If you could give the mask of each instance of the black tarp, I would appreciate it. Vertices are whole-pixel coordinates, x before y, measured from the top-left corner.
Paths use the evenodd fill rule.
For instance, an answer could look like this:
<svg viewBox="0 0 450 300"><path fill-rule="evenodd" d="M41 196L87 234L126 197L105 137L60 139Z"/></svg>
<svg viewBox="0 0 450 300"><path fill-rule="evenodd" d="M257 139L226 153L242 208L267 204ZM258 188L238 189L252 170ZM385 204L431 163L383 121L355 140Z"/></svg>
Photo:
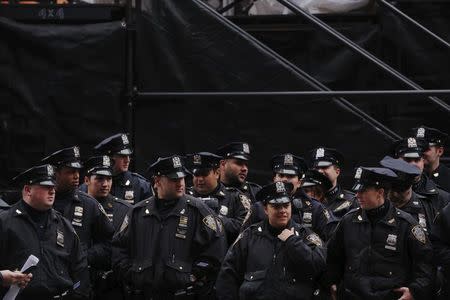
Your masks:
<svg viewBox="0 0 450 300"><path fill-rule="evenodd" d="M50 24L42 25L18 23L0 19L0 135L2 146L0 150L1 183L4 187L11 177L21 170L37 162L43 155L61 147L79 144L85 156L94 144L107 135L127 129L128 101L125 96L126 44L125 31L119 22L79 25ZM314 90L302 77L302 69L333 89L385 89L398 87L396 83L350 51L309 27L293 33L286 30L251 32L260 40L281 54L280 56L196 0L143 1L145 12L138 20L134 70L137 89L141 91L255 91ZM310 148L320 144L338 148L347 156L346 171L361 163L374 164L383 156L390 143L386 137L333 100L324 98L298 99L276 97L252 100L240 98L183 99L135 99L132 132L136 148L136 169L142 172L156 156L214 149L221 144L234 140L245 140L253 144L254 158L251 167L251 178L263 184L271 176L268 162L272 154L288 151L304 156ZM386 37L385 25L379 19L348 23L343 16L339 30L370 51L383 57L408 75L415 75L417 70L429 73L414 78L428 87L447 88L445 73L435 71L434 65L445 71L441 64L442 53L433 58L433 52L424 60L417 59L417 65L434 63L430 71L423 66L410 73L396 58L405 58L411 66L416 64L416 54L422 41L404 45L417 39L417 34L400 22L391 22L391 27L400 26L396 30L403 40ZM402 136L408 129L422 123L449 131L449 115L425 99L407 101L384 97L380 99L351 99L356 105ZM448 32L448 19L435 22L437 27Z"/></svg>
<svg viewBox="0 0 450 300"><path fill-rule="evenodd" d="M25 168L37 163L46 154L64 146L81 145L83 151L106 135L124 129L122 98L125 78L125 31L120 22L114 22L82 25L26 24L16 22L0 17L0 137L1 141L0 152L1 186L7 186L10 178Z"/></svg>
<svg viewBox="0 0 450 300"><path fill-rule="evenodd" d="M254 180L263 183L270 178L269 160L272 155L285 151L307 156L308 150L318 145L339 148L348 158L347 171L362 162L374 165L387 151L391 141L331 99L288 100L277 97L252 100L242 98L182 99L140 99L136 106L135 125L135 138L137 145L137 164L143 172L145 164L156 159L158 155L213 150L218 146L230 141L243 140L253 145L255 157L252 163L252 175ZM138 22L138 85L141 91L200 91L305 90L301 72L292 72L293 64L289 65L261 45L250 36L243 34L240 29L209 9L199 1L185 1L169 0L164 2L154 1L144 1L146 12ZM305 61L314 56L316 61L322 59L320 73L314 73L315 77L328 84L327 76L336 79L341 69L345 69L347 81L365 82L365 88L391 88L392 84L379 84L366 69L367 63L356 64L358 58L348 50L322 47L320 52L311 50L324 45L316 39L295 39L296 45L305 44L302 50L311 49L301 58ZM398 134L405 134L407 129L423 122L438 127L448 123L447 114L441 112L424 100L402 102L415 109L403 111L401 102L392 106L392 100L353 100L388 124L402 129ZM362 41L369 41L378 35L377 27L348 28L353 35L361 37ZM311 61L308 69L314 69L314 61ZM431 113L439 116L430 120ZM420 116L421 109L427 114ZM331 63L325 67L324 61Z"/></svg>

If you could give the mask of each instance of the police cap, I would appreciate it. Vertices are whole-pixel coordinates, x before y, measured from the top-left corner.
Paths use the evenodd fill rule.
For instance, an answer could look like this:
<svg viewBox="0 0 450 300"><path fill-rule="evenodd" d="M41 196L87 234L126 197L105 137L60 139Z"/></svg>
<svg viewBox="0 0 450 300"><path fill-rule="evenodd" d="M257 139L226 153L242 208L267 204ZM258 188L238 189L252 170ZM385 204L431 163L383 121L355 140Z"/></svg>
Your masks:
<svg viewBox="0 0 450 300"><path fill-rule="evenodd" d="M88 159L84 164L84 165L87 175L95 175L112 176L112 169L110 157L106 155L101 155L103 156L95 156Z"/></svg>
<svg viewBox="0 0 450 300"><path fill-rule="evenodd" d="M335 149L331 148L319 147L310 151L312 160L313 162L313 167L316 168L327 167L332 165L341 166L343 163L343 156L340 152Z"/></svg>
<svg viewBox="0 0 450 300"><path fill-rule="evenodd" d="M77 169L81 169L82 165L80 159L80 150L78 146L74 146L59 150L41 160L44 163L53 165L58 168L61 167L68 167Z"/></svg>
<svg viewBox="0 0 450 300"><path fill-rule="evenodd" d="M19 184L28 185L56 186L53 166L49 164L45 164L43 165L35 166L23 172L17 176L12 179Z"/></svg>
<svg viewBox="0 0 450 300"><path fill-rule="evenodd" d="M272 169L274 173L289 175L301 175L305 173L307 169L307 166L305 161L302 157L296 156L290 153L286 153L284 154L276 155L272 157L271 162Z"/></svg>
<svg viewBox="0 0 450 300"><path fill-rule="evenodd" d="M276 182L267 185L261 188L261 190L257 192L256 197L256 201L260 201L264 204L282 204L291 202L291 193L293 189L293 184L286 182Z"/></svg>
<svg viewBox="0 0 450 300"><path fill-rule="evenodd" d="M94 151L99 154L106 155L112 155L116 154L121 155L131 155L133 151L132 150L129 140L128 135L123 133L119 133L105 139L98 144L94 147Z"/></svg>
<svg viewBox="0 0 450 300"><path fill-rule="evenodd" d="M166 176L172 179L177 179L186 177L186 171L184 159L182 156L176 155L172 155L174 156L158 158L157 161L152 164L148 169L148 173L152 176Z"/></svg>
<svg viewBox="0 0 450 300"><path fill-rule="evenodd" d="M225 159L234 158L248 161L249 159L250 161L250 147L248 143L242 142L233 142L228 144L227 144L217 149L216 154L223 157Z"/></svg>
<svg viewBox="0 0 450 300"><path fill-rule="evenodd" d="M353 191L357 192L362 190L365 188L370 187L385 188L389 188L394 181L398 178L396 174L391 170L387 168L373 167L360 167L355 170L354 178L356 182L352 188Z"/></svg>

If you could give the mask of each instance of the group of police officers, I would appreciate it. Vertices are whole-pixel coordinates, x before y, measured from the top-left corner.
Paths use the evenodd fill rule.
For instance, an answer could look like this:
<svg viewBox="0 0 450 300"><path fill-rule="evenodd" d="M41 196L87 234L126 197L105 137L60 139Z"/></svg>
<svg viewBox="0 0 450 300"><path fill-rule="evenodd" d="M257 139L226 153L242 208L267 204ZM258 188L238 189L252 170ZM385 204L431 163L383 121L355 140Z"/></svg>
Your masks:
<svg viewBox="0 0 450 300"><path fill-rule="evenodd" d="M127 134L117 134L104 140L93 148L96 155L81 163L79 147L64 148L42 159L41 163L16 176L14 180L21 188L21 199L10 206L0 200L0 280L2 297L12 285L21 288L17 299L314 299L450 299L450 170L440 162L448 135L438 130L423 126L412 129L410 136L395 142L391 151L374 167L360 167L355 170L352 192L343 189L338 182L344 158L337 150L318 146L309 153L312 163L309 170L304 158L287 153L274 156L271 161L273 176L271 183L263 187L247 181L250 148L247 143L233 142L217 149L215 153L201 152L183 156L175 155L158 159L147 169L148 179L128 170L132 150ZM36 266L18 272L31 254L40 259ZM185 178L192 174L192 186L187 188ZM79 186L81 170L85 175L83 184Z"/></svg>

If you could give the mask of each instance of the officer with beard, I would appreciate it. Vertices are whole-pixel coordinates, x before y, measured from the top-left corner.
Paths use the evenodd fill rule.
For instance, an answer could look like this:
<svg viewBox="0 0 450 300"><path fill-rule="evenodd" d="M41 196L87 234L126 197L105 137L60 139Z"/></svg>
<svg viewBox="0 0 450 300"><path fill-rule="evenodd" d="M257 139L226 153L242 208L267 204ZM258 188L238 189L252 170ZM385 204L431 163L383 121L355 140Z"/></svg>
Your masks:
<svg viewBox="0 0 450 300"><path fill-rule="evenodd" d="M252 225L241 234L229 250L222 265L216 284L218 299L312 299L318 278L325 269L325 253L322 242L318 235L303 226L292 221L291 216L292 203L291 195L293 187L291 183L276 182L262 188L257 194L257 200L263 203L267 219Z"/></svg>
<svg viewBox="0 0 450 300"><path fill-rule="evenodd" d="M249 212L251 203L249 198L238 190L234 188L226 188L219 180L220 173L219 168L221 157L209 152L200 152L187 156L187 165L193 176L193 185L186 193L202 200L215 212L222 222L225 230L229 245L235 240L239 233L243 222Z"/></svg>
<svg viewBox="0 0 450 300"><path fill-rule="evenodd" d="M255 196L261 187L258 184L250 182L246 180L249 171L250 151L250 147L248 143L238 142L232 142L217 149L217 154L223 158L220 162L220 181L227 187L232 187L237 189L251 199L252 202L255 202Z"/></svg>

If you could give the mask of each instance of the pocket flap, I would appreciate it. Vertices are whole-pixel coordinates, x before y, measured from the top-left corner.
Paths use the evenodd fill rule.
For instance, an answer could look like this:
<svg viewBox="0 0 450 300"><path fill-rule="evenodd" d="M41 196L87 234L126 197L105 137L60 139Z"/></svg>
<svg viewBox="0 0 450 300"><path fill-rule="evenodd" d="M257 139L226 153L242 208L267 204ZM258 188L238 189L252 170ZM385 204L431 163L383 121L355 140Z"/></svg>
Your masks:
<svg viewBox="0 0 450 300"><path fill-rule="evenodd" d="M167 266L180 272L186 272L190 273L192 270L192 265L193 264L182 261L176 260L175 261L171 261L167 262Z"/></svg>
<svg viewBox="0 0 450 300"><path fill-rule="evenodd" d="M134 262L132 265L131 269L136 272L141 272L147 269L152 266L152 261L150 260L144 260L142 261Z"/></svg>
<svg viewBox="0 0 450 300"><path fill-rule="evenodd" d="M264 279L266 276L266 270L261 270L259 271L249 272L245 273L244 278L247 281L255 281Z"/></svg>

